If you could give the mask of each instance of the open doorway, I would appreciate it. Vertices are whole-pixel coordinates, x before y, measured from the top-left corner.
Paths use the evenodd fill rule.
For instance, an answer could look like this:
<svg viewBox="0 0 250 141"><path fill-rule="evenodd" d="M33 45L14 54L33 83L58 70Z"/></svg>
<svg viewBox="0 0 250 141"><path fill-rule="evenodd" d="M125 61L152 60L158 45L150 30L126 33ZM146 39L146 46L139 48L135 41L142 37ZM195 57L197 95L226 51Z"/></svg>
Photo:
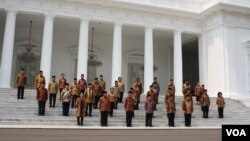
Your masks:
<svg viewBox="0 0 250 141"><path fill-rule="evenodd" d="M194 88L196 84L199 80L199 62L198 45L198 39L195 39L191 41L186 43L187 44L183 44L182 48L183 60L183 80L189 79L188 80L191 86L192 90L192 94L194 94Z"/></svg>

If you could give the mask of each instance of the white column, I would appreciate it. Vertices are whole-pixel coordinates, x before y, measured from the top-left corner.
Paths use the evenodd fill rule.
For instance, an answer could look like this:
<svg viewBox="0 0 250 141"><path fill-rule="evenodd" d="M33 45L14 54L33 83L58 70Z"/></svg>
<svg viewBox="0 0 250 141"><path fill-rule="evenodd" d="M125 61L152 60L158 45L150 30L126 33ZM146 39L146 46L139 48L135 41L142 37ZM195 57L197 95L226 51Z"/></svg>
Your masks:
<svg viewBox="0 0 250 141"><path fill-rule="evenodd" d="M175 31L174 34L174 81L176 88L175 96L176 95L180 96L184 94L182 94L183 76L182 61L182 45L181 32L179 31Z"/></svg>
<svg viewBox="0 0 250 141"><path fill-rule="evenodd" d="M0 87L3 88L10 88L11 79L12 71L12 62L13 58L14 40L15 31L16 15L16 11L7 11L6 21L5 28L3 43L2 55L1 62L0 79Z"/></svg>
<svg viewBox="0 0 250 141"><path fill-rule="evenodd" d="M80 77L81 74L84 74L84 77L87 81L87 74L88 58L88 37L89 21L84 19L81 19L80 24L79 42L78 53L78 57L77 72L77 76L75 77Z"/></svg>
<svg viewBox="0 0 250 141"><path fill-rule="evenodd" d="M114 84L114 81L118 79L119 76L121 76L121 71L122 67L121 69L122 57L122 25L119 23L114 23L114 27L113 40L113 46L112 63L112 73L111 86L115 85Z"/></svg>
<svg viewBox="0 0 250 141"><path fill-rule="evenodd" d="M152 84L154 75L153 72L153 28L151 27L146 27L145 30L145 41L144 39L145 44L143 45L145 45L144 50L144 94L149 90L149 86Z"/></svg>
<svg viewBox="0 0 250 141"><path fill-rule="evenodd" d="M198 36L198 40L199 44L198 45L199 61L199 82L202 84L206 83L205 82L205 56L203 43L203 39L202 34Z"/></svg>
<svg viewBox="0 0 250 141"><path fill-rule="evenodd" d="M51 76L51 71L52 53L52 49L53 31L53 26L54 16L50 15L45 15L44 29L43 34L42 51L41 55L41 59L40 70L42 70L44 75L46 79L46 86L47 86Z"/></svg>

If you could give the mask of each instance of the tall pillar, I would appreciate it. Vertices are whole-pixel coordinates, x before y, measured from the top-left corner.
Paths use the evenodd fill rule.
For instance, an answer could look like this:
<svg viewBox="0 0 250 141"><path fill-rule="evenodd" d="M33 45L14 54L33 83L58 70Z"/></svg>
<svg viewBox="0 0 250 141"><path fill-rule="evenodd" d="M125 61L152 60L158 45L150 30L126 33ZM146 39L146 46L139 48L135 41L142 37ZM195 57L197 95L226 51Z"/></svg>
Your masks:
<svg viewBox="0 0 250 141"><path fill-rule="evenodd" d="M54 16L50 15L45 15L44 29L43 34L42 51L41 55L41 59L40 70L42 70L44 75L46 79L46 86L48 86L48 83L50 79L51 75L51 71L52 53L52 49L53 31L53 26Z"/></svg>
<svg viewBox="0 0 250 141"><path fill-rule="evenodd" d="M122 61L122 25L119 23L114 23L114 27L113 40L113 46L112 63L112 73L111 86L115 85L114 84L114 81L118 79L119 76L121 76L121 72L122 66L121 67Z"/></svg>
<svg viewBox="0 0 250 141"><path fill-rule="evenodd" d="M153 72L153 28L151 27L146 27L145 30L145 41L144 39L145 44L143 45L145 45L144 50L144 93L145 93L149 90L149 86L152 84L154 75Z"/></svg>
<svg viewBox="0 0 250 141"><path fill-rule="evenodd" d="M182 45L181 32L179 31L175 31L174 34L174 81L176 88L175 96L176 95L181 96L182 94L183 77L182 59Z"/></svg>
<svg viewBox="0 0 250 141"><path fill-rule="evenodd" d="M88 58L88 37L89 21L84 19L81 19L80 24L79 42L78 52L78 56L77 71L77 76L75 77L80 77L81 74L84 74L84 77L87 81L87 74Z"/></svg>
<svg viewBox="0 0 250 141"><path fill-rule="evenodd" d="M15 31L16 15L16 11L7 11L6 21L5 28L3 43L2 55L1 62L0 79L0 87L3 88L10 88L11 79L12 71L12 62L13 58L14 40Z"/></svg>
<svg viewBox="0 0 250 141"><path fill-rule="evenodd" d="M202 85L203 84L206 82L205 79L205 73L206 75L205 70L206 70L205 67L205 55L206 55L204 51L203 39L203 35L201 33L198 37L198 42L199 42L198 46L199 60L199 81Z"/></svg>

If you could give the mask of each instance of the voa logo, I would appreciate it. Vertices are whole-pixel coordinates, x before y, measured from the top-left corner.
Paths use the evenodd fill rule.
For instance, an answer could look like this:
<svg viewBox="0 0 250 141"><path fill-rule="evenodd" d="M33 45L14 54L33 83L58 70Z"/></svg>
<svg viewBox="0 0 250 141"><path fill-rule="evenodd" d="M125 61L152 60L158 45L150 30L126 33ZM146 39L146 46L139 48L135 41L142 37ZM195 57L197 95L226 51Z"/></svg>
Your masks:
<svg viewBox="0 0 250 141"><path fill-rule="evenodd" d="M246 133L244 129L239 129L241 130L237 129L226 129L226 132L228 136L246 136Z"/></svg>

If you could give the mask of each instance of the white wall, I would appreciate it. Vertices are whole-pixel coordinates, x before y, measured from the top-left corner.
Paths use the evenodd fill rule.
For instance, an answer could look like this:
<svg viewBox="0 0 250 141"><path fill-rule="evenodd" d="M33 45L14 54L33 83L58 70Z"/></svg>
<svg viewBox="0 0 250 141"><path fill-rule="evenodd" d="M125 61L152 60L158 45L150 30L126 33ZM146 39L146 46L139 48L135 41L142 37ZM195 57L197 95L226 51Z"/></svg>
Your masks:
<svg viewBox="0 0 250 141"><path fill-rule="evenodd" d="M248 82L247 82L249 78L248 77L247 54L247 48L243 47L243 43L250 40L250 29L234 28L228 27L226 28L227 44L227 56L226 56L228 60L227 64L228 64L227 68L228 72L227 74L228 80L228 91L230 95L241 95L243 96L250 95L248 89L249 89Z"/></svg>
<svg viewBox="0 0 250 141"><path fill-rule="evenodd" d="M226 84L225 77L225 62L224 57L226 49L225 48L225 43L223 33L223 27L219 27L205 33L204 36L204 44L206 49L207 55L207 84L205 84L206 89L207 87L208 93L212 96L216 96L219 90L220 91L225 95L223 96L228 96L228 93L224 94L225 92L225 82Z"/></svg>

